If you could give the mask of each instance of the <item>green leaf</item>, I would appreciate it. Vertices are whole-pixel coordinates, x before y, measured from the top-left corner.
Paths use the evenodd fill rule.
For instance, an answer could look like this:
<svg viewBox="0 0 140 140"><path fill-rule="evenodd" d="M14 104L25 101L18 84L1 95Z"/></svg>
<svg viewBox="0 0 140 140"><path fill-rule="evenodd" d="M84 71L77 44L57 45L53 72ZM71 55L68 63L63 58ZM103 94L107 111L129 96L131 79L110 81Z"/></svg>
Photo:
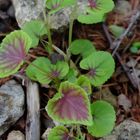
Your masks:
<svg viewBox="0 0 140 140"><path fill-rule="evenodd" d="M49 14L53 14L62 9L66 7L74 5L76 2L76 0L47 0L46 3L47 8L51 10L49 13Z"/></svg>
<svg viewBox="0 0 140 140"><path fill-rule="evenodd" d="M136 54L137 54L140 49L140 42L134 42L130 48L130 52Z"/></svg>
<svg viewBox="0 0 140 140"><path fill-rule="evenodd" d="M82 75L77 79L77 85L78 85L83 88L86 92L86 93L91 94L92 92L90 81L86 76Z"/></svg>
<svg viewBox="0 0 140 140"><path fill-rule="evenodd" d="M48 136L48 140L68 140L70 138L68 129L63 126L56 126L58 127L54 127L49 133Z"/></svg>
<svg viewBox="0 0 140 140"><path fill-rule="evenodd" d="M115 67L115 63L113 58L110 53L102 51L99 51L95 52L81 61L80 63L80 67L83 69L88 71L86 75L89 79L92 85L97 86L99 86L106 82L112 75L114 71Z"/></svg>
<svg viewBox="0 0 140 140"><path fill-rule="evenodd" d="M110 133L112 131L115 124L116 116L115 117L115 112L113 106L112 106L108 103L104 101L96 101L96 102L91 104L91 109L93 117L93 124L92 126L88 126L88 132L92 135L97 137L101 137L106 135Z"/></svg>
<svg viewBox="0 0 140 140"><path fill-rule="evenodd" d="M39 20L35 20L25 23L23 27L22 28L23 32L24 31L31 37L32 41L32 47L36 47L38 45L40 37L47 34L47 28L44 22Z"/></svg>
<svg viewBox="0 0 140 140"><path fill-rule="evenodd" d="M77 77L78 73L75 69L70 68L69 71L65 77L66 80L73 83L77 80L76 75Z"/></svg>
<svg viewBox="0 0 140 140"><path fill-rule="evenodd" d="M49 71L49 67L50 69L51 64L50 60L44 57L39 57L31 63L26 69L26 75L31 79L37 81L41 82L39 83L46 83L46 80L48 84L51 80L49 77L48 79L46 75ZM44 80L40 80L40 77L44 77ZM42 82L39 81L44 81Z"/></svg>
<svg viewBox="0 0 140 140"><path fill-rule="evenodd" d="M77 19L80 23L85 24L94 24L104 21L104 14L100 13L95 14L97 13L91 13L93 14L89 13L85 15L83 14L79 15Z"/></svg>
<svg viewBox="0 0 140 140"><path fill-rule="evenodd" d="M115 37L120 37L118 36L122 35L122 33L126 30L124 28L116 25L110 25L109 28L112 33Z"/></svg>
<svg viewBox="0 0 140 140"><path fill-rule="evenodd" d="M105 14L109 12L114 8L114 4L113 0L88 0L88 4L89 3L87 7L85 8L83 13L81 14L79 14L78 21L82 23L89 24L98 23L104 21Z"/></svg>
<svg viewBox="0 0 140 140"><path fill-rule="evenodd" d="M92 53L96 51L95 47L94 47L92 42L88 40L84 39L78 39L74 41L73 41L70 46L69 49L71 53L75 55L79 55L79 54L84 58L88 56Z"/></svg>
<svg viewBox="0 0 140 140"><path fill-rule="evenodd" d="M31 40L29 36L24 32L20 30L19 30L12 32L5 37L2 41L0 49L0 78L3 78L13 74L17 72L20 68L22 64L23 64L27 54L31 46Z"/></svg>
<svg viewBox="0 0 140 140"><path fill-rule="evenodd" d="M59 61L55 64L51 64L50 60L44 57L39 57L31 63L27 68L26 71L26 75L33 80L35 80L41 83L42 84L48 84L52 81L56 79L63 79L65 77L69 70L69 67L67 63L63 61Z"/></svg>
<svg viewBox="0 0 140 140"><path fill-rule="evenodd" d="M90 103L86 92L79 86L75 84L71 83L67 81L60 84L59 91L53 98L49 100L47 106L46 105L46 110L49 116L55 121L62 122L60 123L67 124L79 124L88 125L92 125L92 121L90 109Z"/></svg>

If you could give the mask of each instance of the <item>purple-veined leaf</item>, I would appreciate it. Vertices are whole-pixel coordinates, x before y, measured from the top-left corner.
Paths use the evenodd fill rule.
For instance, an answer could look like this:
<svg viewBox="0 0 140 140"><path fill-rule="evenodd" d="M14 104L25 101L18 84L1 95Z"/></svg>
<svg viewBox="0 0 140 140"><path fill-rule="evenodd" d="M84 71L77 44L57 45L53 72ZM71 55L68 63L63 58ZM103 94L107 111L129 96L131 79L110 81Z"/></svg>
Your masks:
<svg viewBox="0 0 140 140"><path fill-rule="evenodd" d="M70 124L72 123L77 124L92 125L92 119L90 107L90 103L86 92L79 86L75 84L71 83L67 81L60 84L59 92L51 99L50 99L46 108L47 111L49 115L53 120L64 123L65 124Z"/></svg>
<svg viewBox="0 0 140 140"><path fill-rule="evenodd" d="M20 31L15 31L6 36L3 40L0 49L0 78L2 78L13 74L17 72L20 67L23 63L25 59L27 53L31 45L31 40L29 36L24 32L19 30Z"/></svg>

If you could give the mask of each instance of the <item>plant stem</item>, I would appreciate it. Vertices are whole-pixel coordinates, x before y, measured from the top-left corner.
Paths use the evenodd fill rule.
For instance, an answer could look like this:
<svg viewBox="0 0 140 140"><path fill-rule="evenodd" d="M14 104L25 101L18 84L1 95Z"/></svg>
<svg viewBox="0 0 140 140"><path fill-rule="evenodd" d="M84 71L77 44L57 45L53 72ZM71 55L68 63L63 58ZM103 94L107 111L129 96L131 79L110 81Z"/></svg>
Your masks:
<svg viewBox="0 0 140 140"><path fill-rule="evenodd" d="M80 138L80 140L85 140L83 135L81 131L80 125L77 125L78 138Z"/></svg>
<svg viewBox="0 0 140 140"><path fill-rule="evenodd" d="M47 17L46 15L46 12L44 8L43 12L44 20L47 27L46 26L47 30L48 37L49 45L49 50L48 50L50 54L53 52L52 43L52 39L51 35L50 24L49 20L50 18L49 13Z"/></svg>
<svg viewBox="0 0 140 140"><path fill-rule="evenodd" d="M32 54L28 53L28 57L29 56L34 59L36 59L38 57Z"/></svg>
<svg viewBox="0 0 140 140"><path fill-rule="evenodd" d="M72 35L73 29L74 19L72 18L69 25L69 44L68 44L70 47L72 40Z"/></svg>
<svg viewBox="0 0 140 140"><path fill-rule="evenodd" d="M70 59L71 55L70 51L69 50L70 44L71 46L72 39L73 27L74 21L76 18L77 12L76 14L77 10L77 2L74 7L70 16L69 30L69 34L68 45L67 53L68 61Z"/></svg>

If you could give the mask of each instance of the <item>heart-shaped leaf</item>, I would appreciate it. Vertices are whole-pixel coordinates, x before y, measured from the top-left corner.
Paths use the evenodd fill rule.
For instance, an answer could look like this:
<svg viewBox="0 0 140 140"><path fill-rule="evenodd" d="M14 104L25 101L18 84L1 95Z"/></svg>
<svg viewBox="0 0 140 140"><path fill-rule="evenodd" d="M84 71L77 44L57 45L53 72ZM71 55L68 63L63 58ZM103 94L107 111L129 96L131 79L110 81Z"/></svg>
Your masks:
<svg viewBox="0 0 140 140"><path fill-rule="evenodd" d="M74 5L76 2L76 0L47 0L46 3L47 8L51 10L49 13L51 14L55 13L60 10L66 7Z"/></svg>
<svg viewBox="0 0 140 140"><path fill-rule="evenodd" d="M0 49L0 78L2 78L13 74L17 72L24 61L29 49L30 49L31 45L31 40L29 36L24 32L20 30L19 31L15 31L9 34L3 39Z"/></svg>
<svg viewBox="0 0 140 140"><path fill-rule="evenodd" d="M90 107L90 103L86 92L79 86L75 84L71 83L67 81L62 83L61 84L59 90L59 91L53 98L48 101L48 105L47 105L46 109L49 115L53 120L66 124L70 124L72 123L77 124L92 125L92 121Z"/></svg>
<svg viewBox="0 0 140 140"><path fill-rule="evenodd" d="M70 138L68 129L63 126L56 126L58 127L54 127L49 133L48 136L48 140L69 140L69 138Z"/></svg>
<svg viewBox="0 0 140 140"><path fill-rule="evenodd" d="M140 48L140 42L134 42L130 48L130 52L136 54L139 52Z"/></svg>
<svg viewBox="0 0 140 140"><path fill-rule="evenodd" d="M115 67L114 59L113 58L110 53L102 51L97 51L99 52L95 52L81 61L80 63L80 67L83 69L88 71L86 75L87 75L87 76L90 80L91 84L95 86L99 86L101 85L109 79L112 75L114 71Z"/></svg>
<svg viewBox="0 0 140 140"><path fill-rule="evenodd" d="M115 37L119 37L121 34L122 36L122 34L125 30L126 29L120 26L114 25L110 25L109 28L111 32Z"/></svg>
<svg viewBox="0 0 140 140"><path fill-rule="evenodd" d="M88 132L92 135L97 137L101 137L106 135L110 133L112 130L115 124L116 117L115 112L113 106L112 106L108 103L104 101L96 101L95 103L91 104L91 109L93 117L93 124L92 126L88 126Z"/></svg>
<svg viewBox="0 0 140 140"><path fill-rule="evenodd" d="M81 14L79 14L78 19L79 22L87 24L91 24L100 22L104 21L104 18L105 14L109 12L114 8L114 4L113 0L88 0L88 6L85 8L83 13Z"/></svg>
<svg viewBox="0 0 140 140"><path fill-rule="evenodd" d="M88 40L84 39L78 39L74 41L73 41L70 46L69 49L72 54L77 55L79 54L84 58L88 56L92 53L96 51L95 46L94 48L93 43Z"/></svg>
<svg viewBox="0 0 140 140"><path fill-rule="evenodd" d="M83 88L86 92L86 93L91 94L92 93L90 81L86 76L82 75L77 79L77 85L78 85Z"/></svg>
<svg viewBox="0 0 140 140"><path fill-rule="evenodd" d="M39 57L35 60L27 67L26 72L27 76L29 77L33 80L34 80L38 81L43 84L48 84L52 81L58 79L63 79L68 72L69 71L69 67L67 63L63 61L57 61L57 63L56 64L52 64L49 59L48 59L44 57Z"/></svg>
<svg viewBox="0 0 140 140"><path fill-rule="evenodd" d="M30 46L35 47L38 45L40 37L47 34L47 28L44 22L39 20L34 20L32 21L26 22L22 28L23 32L24 31L31 37L32 41L32 45Z"/></svg>

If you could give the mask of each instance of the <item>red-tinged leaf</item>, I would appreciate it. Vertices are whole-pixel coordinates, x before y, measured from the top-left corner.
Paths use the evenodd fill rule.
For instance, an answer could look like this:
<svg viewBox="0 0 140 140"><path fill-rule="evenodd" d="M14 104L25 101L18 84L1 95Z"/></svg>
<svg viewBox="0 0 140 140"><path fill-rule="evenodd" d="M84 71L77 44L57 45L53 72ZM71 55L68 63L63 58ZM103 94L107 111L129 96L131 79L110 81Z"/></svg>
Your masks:
<svg viewBox="0 0 140 140"><path fill-rule="evenodd" d="M47 106L46 109L50 117L52 117L53 120L64 123L65 124L71 124L71 123L88 125L92 125L92 119L90 107L90 103L86 92L79 86L74 84L67 81L62 83L61 84L59 89L59 93L58 93L50 100L49 101Z"/></svg>
<svg viewBox="0 0 140 140"><path fill-rule="evenodd" d="M25 33L22 31L14 31L5 37L2 42L0 50L0 78L2 78L13 74L17 72L20 67L23 63L27 53L31 45L31 40L29 36Z"/></svg>

